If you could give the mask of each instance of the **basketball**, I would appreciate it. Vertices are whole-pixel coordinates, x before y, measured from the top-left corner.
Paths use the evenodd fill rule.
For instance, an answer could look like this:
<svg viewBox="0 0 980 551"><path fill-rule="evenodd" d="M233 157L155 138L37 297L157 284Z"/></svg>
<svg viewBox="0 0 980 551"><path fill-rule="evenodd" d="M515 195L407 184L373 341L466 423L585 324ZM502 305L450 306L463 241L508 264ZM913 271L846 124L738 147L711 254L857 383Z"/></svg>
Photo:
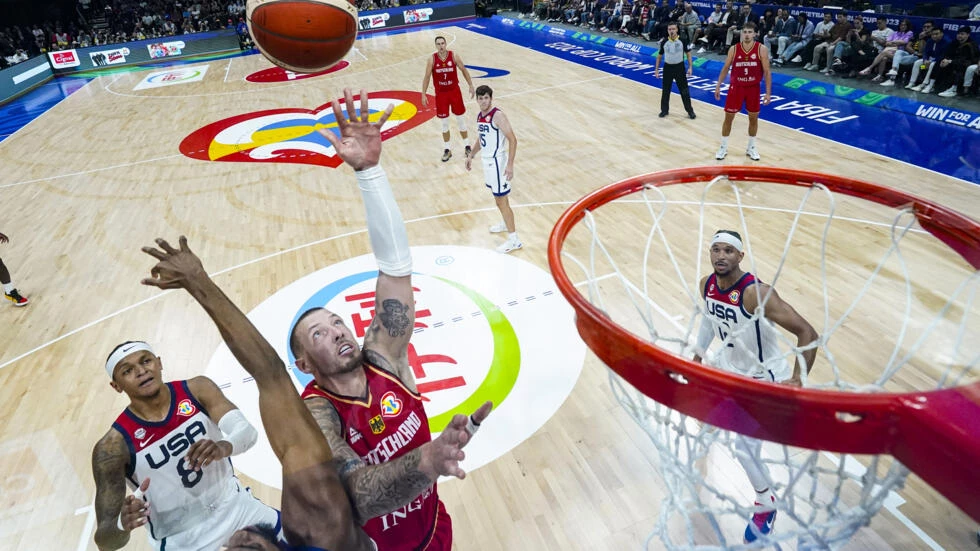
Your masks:
<svg viewBox="0 0 980 551"><path fill-rule="evenodd" d="M248 0L246 6L246 17L249 31L255 44L266 58L276 65L293 72L306 73L318 72L332 67L349 52L357 36L357 8L346 0Z"/></svg>

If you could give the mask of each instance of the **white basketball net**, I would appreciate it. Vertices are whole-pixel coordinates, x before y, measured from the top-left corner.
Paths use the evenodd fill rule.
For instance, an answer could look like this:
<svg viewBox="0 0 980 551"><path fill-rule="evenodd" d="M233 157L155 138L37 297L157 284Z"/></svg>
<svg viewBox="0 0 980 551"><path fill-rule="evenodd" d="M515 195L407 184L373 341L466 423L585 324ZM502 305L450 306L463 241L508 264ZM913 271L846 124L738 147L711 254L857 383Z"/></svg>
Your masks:
<svg viewBox="0 0 980 551"><path fill-rule="evenodd" d="M858 220L835 213L841 208L871 203L836 195L818 183L808 188L767 184L732 183L722 176L704 185L699 200L668 200L675 187L691 196L699 185L659 187L647 185L643 191L590 211L567 239L562 252L569 275L575 281L573 263L585 274L588 298L614 321L663 348L689 358L705 309L698 285L711 234L718 228L740 231L746 254L741 267L768 283L809 320L820 335L812 381L803 373L805 386L866 392L923 390L971 383L980 355L976 298L980 275L931 236L917 228L914 214L872 205L886 216L882 222ZM610 370L610 382L617 400L650 436L659 453L659 465L666 486L659 521L645 543L658 536L667 549L836 549L850 539L888 500L901 501L893 491L902 486L909 471L890 456L852 456L764 443L713 427L652 401ZM755 494L738 460L760 461L776 500L777 516L773 533L747 545L742 538L754 509ZM866 247L853 237L862 231L875 235L881 247L861 249L857 259L840 258L848 249L834 240L854 240L854 247ZM855 334L876 310L889 312L888 334ZM696 240L679 245L677 235L692 235L692 225L670 218L674 211L700 219ZM946 258L911 258L903 249L926 244ZM820 287L793 287L789 274L806 269L811 280L819 278ZM791 366L801 352L792 336L781 333L784 353ZM716 339L704 362L712 363L718 350L738 336L735 332L720 342ZM782 217L785 225L754 232L759 220ZM865 381L853 374L856 362L877 372ZM666 295L687 305L680 312L661 305ZM808 249L810 264L802 268L797 257L800 247ZM765 244L766 265L751 251ZM600 226L608 240L617 239L616 247L608 247L600 235ZM795 202L799 202L784 208L758 204ZM756 317L765 316L765 295ZM876 348L877 354L848 359ZM935 278L936 269L952 272ZM723 201L707 200L724 194ZM933 370L924 375L923 364Z"/></svg>

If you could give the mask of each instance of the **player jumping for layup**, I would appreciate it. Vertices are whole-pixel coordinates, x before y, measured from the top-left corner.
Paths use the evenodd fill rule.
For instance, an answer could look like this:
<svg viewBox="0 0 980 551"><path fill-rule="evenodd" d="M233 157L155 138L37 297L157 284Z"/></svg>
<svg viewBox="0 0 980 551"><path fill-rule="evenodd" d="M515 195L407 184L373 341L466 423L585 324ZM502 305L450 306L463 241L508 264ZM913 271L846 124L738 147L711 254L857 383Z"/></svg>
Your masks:
<svg viewBox="0 0 980 551"><path fill-rule="evenodd" d="M481 152L486 187L490 189L504 221L489 227L491 233L508 232L508 240L496 248L498 252L507 253L524 247L517 234L513 211L510 206L508 198L512 188L510 182L513 177L513 167L517 149L517 139L506 115L500 110L492 105L493 91L489 86L482 85L475 90L480 111L477 119L479 138L467 152L466 169L470 171L473 158Z"/></svg>
<svg viewBox="0 0 980 551"><path fill-rule="evenodd" d="M473 98L475 92L471 77L465 65L457 53L447 49L446 39L440 35L434 40L437 50L428 60L422 85L422 106L427 108L428 100L426 95L430 80L434 80L437 116L440 120L442 127L442 135L445 147L442 161L446 162L453 156L450 147L450 131L448 118L451 107L453 113L456 117L461 138L468 155L471 147L467 143L468 134L464 116L466 111L459 85L457 70L461 71L469 86L469 97Z"/></svg>
<svg viewBox="0 0 980 551"><path fill-rule="evenodd" d="M725 104L725 118L723 123L721 144L716 154L716 160L723 160L727 155L728 141L735 115L745 106L749 119L749 143L745 154L753 160L761 160L756 144L760 106L761 82L764 78L766 89L762 105L768 105L771 98L771 75L768 50L765 46L755 40L756 34L756 25L748 21L742 28L740 42L730 47L727 57L717 81L714 94L716 100L720 100L720 88L731 67L730 85Z"/></svg>
<svg viewBox="0 0 980 551"><path fill-rule="evenodd" d="M701 280L700 286L707 310L698 335L694 360L700 362L716 334L725 342L717 357L717 367L760 380L801 386L801 364L798 358L791 370L778 344L778 335L772 321L796 336L804 364L809 374L816 356L816 346L809 347L819 337L813 327L768 285L762 283L751 273L742 271L739 265L744 256L741 236L735 231L719 230L712 239L710 246L710 258L715 272ZM744 538L747 543L771 532L777 514L773 506L775 498L770 489L768 469L761 460L761 441L739 435L736 438L737 456L756 492L756 511L745 531ZM765 317L752 318L759 306L764 304Z"/></svg>

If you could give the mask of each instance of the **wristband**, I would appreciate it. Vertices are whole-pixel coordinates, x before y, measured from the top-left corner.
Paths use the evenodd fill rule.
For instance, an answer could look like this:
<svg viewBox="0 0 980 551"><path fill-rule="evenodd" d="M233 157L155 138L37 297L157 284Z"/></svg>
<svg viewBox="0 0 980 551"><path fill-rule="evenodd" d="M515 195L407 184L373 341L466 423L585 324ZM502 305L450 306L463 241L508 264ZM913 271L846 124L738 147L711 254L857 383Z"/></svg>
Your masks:
<svg viewBox="0 0 980 551"><path fill-rule="evenodd" d="M469 435L472 436L477 432L480 427L480 423L475 422L471 416L467 416L467 421L466 430Z"/></svg>
<svg viewBox="0 0 980 551"><path fill-rule="evenodd" d="M121 519L121 515L122 511L121 510L117 518L117 522L116 527L121 531L126 531L122 524ZM133 492L133 497L137 499L143 499L143 492L138 488Z"/></svg>

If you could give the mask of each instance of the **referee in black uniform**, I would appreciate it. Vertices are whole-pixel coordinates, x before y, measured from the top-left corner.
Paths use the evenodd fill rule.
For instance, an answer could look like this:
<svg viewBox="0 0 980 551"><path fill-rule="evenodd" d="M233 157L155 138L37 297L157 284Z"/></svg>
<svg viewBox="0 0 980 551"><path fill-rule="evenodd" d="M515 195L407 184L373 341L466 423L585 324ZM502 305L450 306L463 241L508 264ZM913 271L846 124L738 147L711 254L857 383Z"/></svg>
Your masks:
<svg viewBox="0 0 980 551"><path fill-rule="evenodd" d="M660 48L655 65L655 78L659 77L659 70L662 59L664 63L660 118L666 117L669 112L669 101L673 83L676 81L685 109L691 119L696 118L691 102L687 79L687 75L691 75L693 70L691 49L692 45L678 35L678 25L676 21L671 21L668 25L667 30L668 34L660 43ZM684 62L685 56L687 60L687 67L686 72Z"/></svg>

